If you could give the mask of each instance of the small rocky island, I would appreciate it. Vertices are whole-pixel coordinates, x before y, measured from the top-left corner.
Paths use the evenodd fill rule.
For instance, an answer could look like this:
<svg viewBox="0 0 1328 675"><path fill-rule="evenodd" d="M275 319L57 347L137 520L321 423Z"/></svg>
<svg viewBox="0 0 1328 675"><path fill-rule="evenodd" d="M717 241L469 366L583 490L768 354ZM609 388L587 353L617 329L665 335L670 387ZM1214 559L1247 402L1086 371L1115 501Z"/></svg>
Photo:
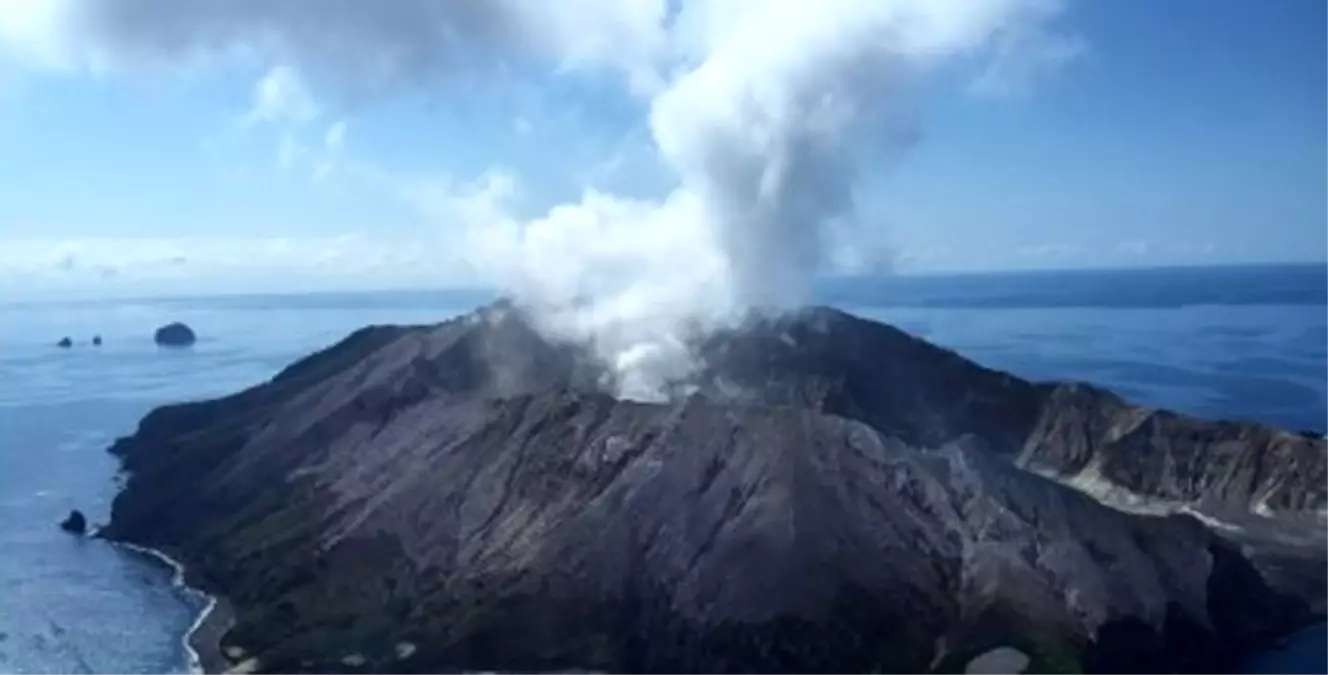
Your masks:
<svg viewBox="0 0 1328 675"><path fill-rule="evenodd" d="M178 322L173 322L157 329L154 335L154 340L157 345L169 347L186 347L192 345L196 342L196 336L194 332L188 325Z"/></svg>
<svg viewBox="0 0 1328 675"><path fill-rule="evenodd" d="M1230 672L1241 657L1325 616L1325 441L1238 421L1206 421L1134 405L1104 390L1074 383L1033 383L984 367L883 324L824 308L750 322L695 342L701 370L666 403L615 399L603 373L579 346L547 342L511 305L498 304L438 325L365 328L249 390L221 399L158 408L111 448L131 475L103 535L165 551L187 565L189 582L227 599L235 617L217 652L256 671L387 672L601 670L615 672L956 672L980 657L1009 656L1032 672Z"/></svg>
<svg viewBox="0 0 1328 675"><path fill-rule="evenodd" d="M60 528L65 531L74 534L81 535L86 533L87 529L87 523L86 518L81 511L74 509L60 524Z"/></svg>

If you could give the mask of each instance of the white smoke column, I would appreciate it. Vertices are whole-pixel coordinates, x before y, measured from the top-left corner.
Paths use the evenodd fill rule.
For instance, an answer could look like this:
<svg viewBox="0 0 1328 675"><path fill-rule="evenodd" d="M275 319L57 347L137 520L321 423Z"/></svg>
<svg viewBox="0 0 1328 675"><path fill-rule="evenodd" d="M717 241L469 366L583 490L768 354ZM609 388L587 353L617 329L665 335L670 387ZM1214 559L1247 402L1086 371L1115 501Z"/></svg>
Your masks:
<svg viewBox="0 0 1328 675"><path fill-rule="evenodd" d="M1060 0L0 0L0 9L36 4L56 8L79 50L106 64L259 55L360 95L383 95L406 86L431 87L456 70L540 61L554 63L554 71L616 72L630 91L646 97L652 139L661 160L677 177L676 188L658 201L629 200L592 191L544 216L519 223L502 207L513 191L512 181L489 176L461 199L459 216L471 243L469 258L517 296L552 336L591 343L614 372L624 397L654 398L694 369L686 343L695 334L726 325L751 309L779 309L804 302L824 254L823 238L853 231L852 193L864 162L895 159L905 148L897 131L911 127L918 82L954 67L987 65L984 78L1034 69L1014 63L1021 50L1038 53ZM48 16L24 6L23 21L0 31L0 41L20 45L27 52L57 52L39 35L52 22ZM1068 54L1074 49L1040 50L1042 54Z"/></svg>
<svg viewBox="0 0 1328 675"><path fill-rule="evenodd" d="M689 335L721 326L751 309L779 309L803 304L822 259L822 234L828 226L853 217L852 191L861 162L903 150L890 131L907 124L914 81L956 60L974 56L1007 30L1045 19L1055 7L1052 3L998 0L972 2L849 0L738 0L687 4L675 34L686 66L650 101L650 129L660 155L678 178L677 190L659 204L628 203L591 193L579 204L559 207L512 236L502 257L519 265L503 275L555 333L596 343L604 359L617 370L620 394L634 398L660 397L669 381L685 379L695 367L685 345Z"/></svg>

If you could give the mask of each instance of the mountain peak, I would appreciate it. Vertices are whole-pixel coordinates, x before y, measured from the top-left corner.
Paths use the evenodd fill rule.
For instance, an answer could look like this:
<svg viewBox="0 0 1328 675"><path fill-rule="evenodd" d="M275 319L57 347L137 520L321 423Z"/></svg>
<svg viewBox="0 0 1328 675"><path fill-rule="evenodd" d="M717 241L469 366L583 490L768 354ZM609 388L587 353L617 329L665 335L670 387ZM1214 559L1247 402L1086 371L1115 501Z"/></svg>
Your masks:
<svg viewBox="0 0 1328 675"><path fill-rule="evenodd" d="M289 368L269 382L232 397L157 409L113 448L132 475L116 502L105 536L165 548L190 563L210 591L228 596L241 611L226 640L274 671L333 668L346 648L378 669L806 671L924 670L1006 644L1022 649L1043 669L1065 654L1087 669L1207 669L1233 663L1239 654L1324 613L1323 543L1280 536L1310 532L1324 504L1324 442L1251 425L1207 422L1135 406L1090 386L1030 384L884 325L826 307L757 316L694 341L694 376L670 399L651 403L618 399L589 346L549 340L519 307L493 305L435 326L367 328ZM1187 514L1257 517L1277 526L1210 531ZM394 645L419 645L403 663Z"/></svg>

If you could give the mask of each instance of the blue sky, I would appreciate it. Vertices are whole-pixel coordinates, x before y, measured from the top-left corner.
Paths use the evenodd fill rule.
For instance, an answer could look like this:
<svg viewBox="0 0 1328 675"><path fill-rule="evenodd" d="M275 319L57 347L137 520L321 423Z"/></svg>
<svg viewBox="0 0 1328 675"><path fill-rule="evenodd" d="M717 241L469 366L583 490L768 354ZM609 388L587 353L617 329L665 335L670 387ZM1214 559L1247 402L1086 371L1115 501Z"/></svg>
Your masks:
<svg viewBox="0 0 1328 675"><path fill-rule="evenodd" d="M221 58L175 66L88 68L39 53L55 39L26 29L0 32L0 292L15 296L68 292L234 291L465 285L477 280L458 255L451 217L468 198L502 191L505 214L534 219L556 204L577 200L587 186L625 197L658 200L678 181L659 159L645 121L649 102L607 74L521 63L495 71L452 73L438 82L377 95L350 93L317 67L295 69L264 108L261 81L278 82L271 60ZM1328 186L1325 90L1325 4L1319 0L1114 0L1066 3L1053 22L1066 47L1033 77L980 88L982 63L957 62L910 93L908 126L917 140L853 175L860 247L873 253L863 270L959 271L1326 260L1325 196Z"/></svg>

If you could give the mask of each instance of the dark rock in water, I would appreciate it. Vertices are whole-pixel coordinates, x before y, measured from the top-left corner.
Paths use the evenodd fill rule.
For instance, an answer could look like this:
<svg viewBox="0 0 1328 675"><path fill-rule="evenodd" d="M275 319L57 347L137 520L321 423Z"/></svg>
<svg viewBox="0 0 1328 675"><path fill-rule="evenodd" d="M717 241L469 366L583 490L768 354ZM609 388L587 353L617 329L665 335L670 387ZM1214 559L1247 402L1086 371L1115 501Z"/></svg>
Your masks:
<svg viewBox="0 0 1328 675"><path fill-rule="evenodd" d="M82 534L86 533L87 527L86 517L78 510L72 510L70 513L60 524L61 529L74 534Z"/></svg>
<svg viewBox="0 0 1328 675"><path fill-rule="evenodd" d="M103 342L101 336L97 335L92 338L92 346L101 346Z"/></svg>
<svg viewBox="0 0 1328 675"><path fill-rule="evenodd" d="M1203 421L1135 406L1086 385L1034 384L988 369L887 326L825 308L749 323L695 345L702 369L685 394L662 404L619 400L601 390L604 374L576 347L546 342L515 309L497 306L435 326L367 328L291 366L265 384L222 399L158 408L112 448L131 475L103 535L171 551L206 590L228 596L237 613L223 644L267 670L520 670L845 672L955 670L982 653L1005 645L1031 656L1030 672L1064 669L1206 671L1232 669L1246 654L1324 616L1325 442L1253 425Z"/></svg>
<svg viewBox="0 0 1328 675"><path fill-rule="evenodd" d="M154 336L154 341L161 346L183 347L192 345L196 340L196 335L190 327L180 322L174 322L157 329Z"/></svg>
<svg viewBox="0 0 1328 675"><path fill-rule="evenodd" d="M59 341L57 342L57 346L61 348L70 348L74 345L72 339L68 337L64 337Z"/></svg>

